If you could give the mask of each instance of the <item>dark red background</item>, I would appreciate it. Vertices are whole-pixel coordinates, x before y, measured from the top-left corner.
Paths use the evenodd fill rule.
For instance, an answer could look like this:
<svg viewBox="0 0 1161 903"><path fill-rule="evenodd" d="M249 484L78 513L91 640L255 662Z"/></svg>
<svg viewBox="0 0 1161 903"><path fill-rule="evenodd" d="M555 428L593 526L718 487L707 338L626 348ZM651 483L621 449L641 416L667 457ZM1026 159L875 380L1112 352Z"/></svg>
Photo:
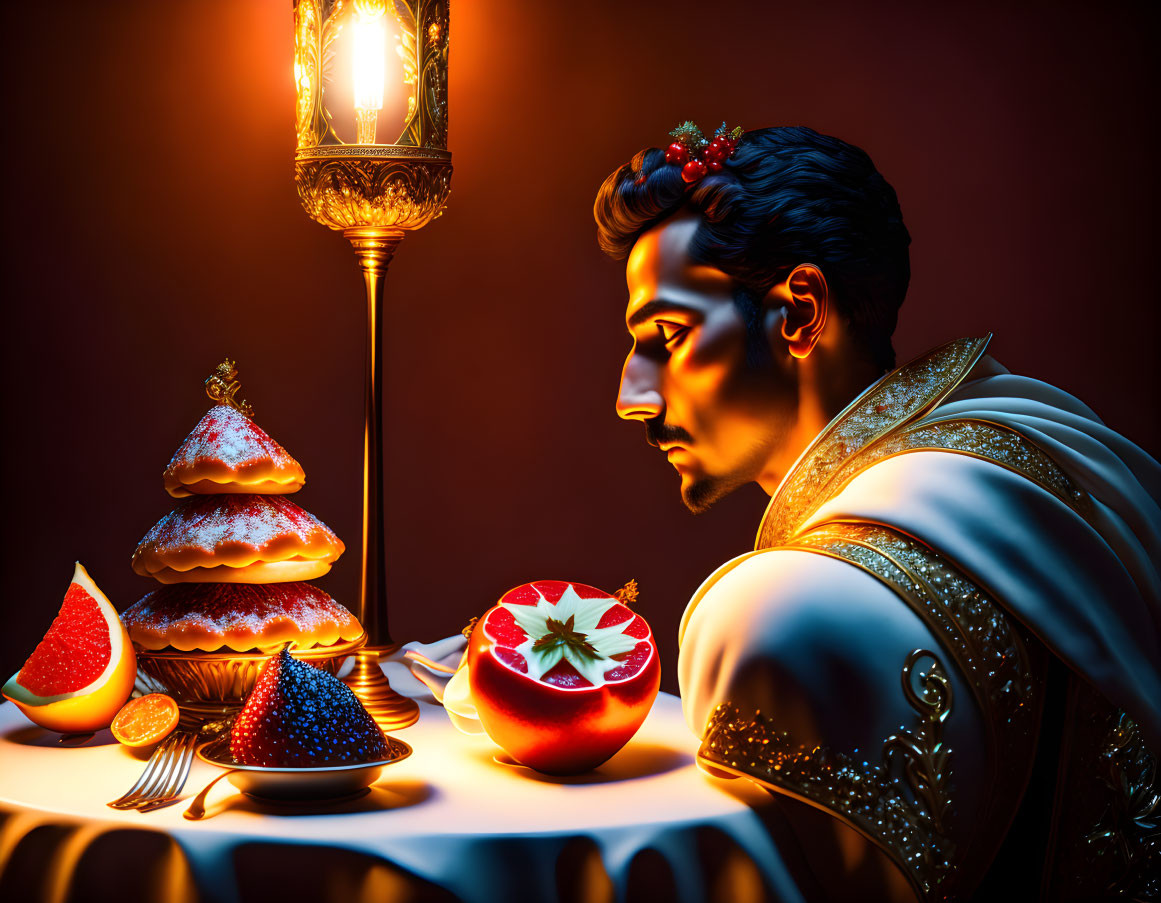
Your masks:
<svg viewBox="0 0 1161 903"><path fill-rule="evenodd" d="M679 504L676 474L612 408L626 342L622 269L598 253L589 207L603 176L642 146L661 143L675 123L806 124L864 146L897 189L911 233L914 277L896 340L902 358L954 337L995 331L994 354L1009 367L1070 389L1156 456L1161 446L1153 391L1158 375L1156 30L1148 3L1015 4L689 2L459 0L453 4L449 118L456 171L447 215L405 241L391 268L386 328L389 588L396 639L431 639L454 632L516 582L549 576L614 588L635 575L642 585L640 608L661 638L667 689L675 689L676 623L688 597L718 563L749 548L765 497L753 486L696 519ZM295 499L358 547L364 305L350 247L302 213L292 183L293 115L290 2L125 2L6 6L4 29L4 558L0 671L14 672L53 618L77 557L121 608L152 587L128 567L137 540L171 505L159 477L173 450L207 407L201 381L225 353L237 358L259 422L304 464L309 483ZM353 550L321 584L354 605L358 561Z"/></svg>

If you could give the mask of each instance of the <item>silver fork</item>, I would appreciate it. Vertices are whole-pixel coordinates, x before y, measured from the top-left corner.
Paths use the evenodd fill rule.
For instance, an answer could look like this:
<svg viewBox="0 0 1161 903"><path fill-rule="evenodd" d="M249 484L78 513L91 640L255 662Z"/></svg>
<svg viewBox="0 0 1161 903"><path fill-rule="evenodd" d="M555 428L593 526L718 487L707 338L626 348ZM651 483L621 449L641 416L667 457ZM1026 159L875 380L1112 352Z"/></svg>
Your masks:
<svg viewBox="0 0 1161 903"><path fill-rule="evenodd" d="M152 754L140 778L123 796L106 804L115 809L137 809L141 811L150 811L173 800L181 791L188 777L198 734L193 732L178 730L165 739Z"/></svg>
<svg viewBox="0 0 1161 903"><path fill-rule="evenodd" d="M198 734L188 734L188 740L182 745L179 757L167 783L150 799L144 799L136 807L139 812L147 812L174 802L180 795L189 776L196 746L200 738Z"/></svg>

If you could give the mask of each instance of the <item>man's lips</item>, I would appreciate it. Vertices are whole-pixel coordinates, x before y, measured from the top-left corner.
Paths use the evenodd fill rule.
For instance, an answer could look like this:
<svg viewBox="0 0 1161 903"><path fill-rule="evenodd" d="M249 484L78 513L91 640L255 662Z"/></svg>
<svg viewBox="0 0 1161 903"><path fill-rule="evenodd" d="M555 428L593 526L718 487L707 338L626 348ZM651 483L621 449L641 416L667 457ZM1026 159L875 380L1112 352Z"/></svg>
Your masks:
<svg viewBox="0 0 1161 903"><path fill-rule="evenodd" d="M668 463L679 473L683 475L690 471L698 468L698 462L696 456L683 445L673 445L663 449L666 454Z"/></svg>

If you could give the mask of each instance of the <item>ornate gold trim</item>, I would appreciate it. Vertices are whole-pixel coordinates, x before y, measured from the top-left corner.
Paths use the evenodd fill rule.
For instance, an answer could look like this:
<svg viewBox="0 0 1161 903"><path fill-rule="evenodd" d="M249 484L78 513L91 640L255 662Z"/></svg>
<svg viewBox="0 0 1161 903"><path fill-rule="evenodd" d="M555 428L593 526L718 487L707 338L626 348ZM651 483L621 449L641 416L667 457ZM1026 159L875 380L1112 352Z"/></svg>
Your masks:
<svg viewBox="0 0 1161 903"><path fill-rule="evenodd" d="M995 717L1025 738L1031 739L1044 683L1033 676L1030 651L1002 607L979 586L933 549L906 535L880 525L868 523L828 523L798 538L786 548L821 552L859 566L884 582L922 618L951 653L976 690L981 707L994 709Z"/></svg>
<svg viewBox="0 0 1161 903"><path fill-rule="evenodd" d="M295 160L295 181L302 204L312 218L333 229L340 230L369 226L403 230L414 230L422 227L441 214L450 191L452 167L448 162L360 155L347 157L321 157Z"/></svg>
<svg viewBox="0 0 1161 903"><path fill-rule="evenodd" d="M280 649L280 645L264 650L236 651L230 650L214 651L146 650L138 647L137 656L139 671L161 687L150 687L151 692L159 690L172 695L183 709L205 712L233 712L241 706L252 689L262 669L272 654ZM306 661L335 675L346 660L367 642L365 633L352 640L332 644L290 650L294 658Z"/></svg>
<svg viewBox="0 0 1161 903"><path fill-rule="evenodd" d="M450 151L433 148L423 148L399 145L322 145L322 146L299 148L295 154L295 161L343 158L371 158L421 160L438 163L451 163L452 155Z"/></svg>
<svg viewBox="0 0 1161 903"><path fill-rule="evenodd" d="M828 482L827 493L831 498L861 472L886 458L917 451L949 451L988 461L1027 478L1055 496L1085 517L1091 513L1091 499L1056 462L1031 441L1011 428L978 418L956 418L912 425L888 434L855 455L833 473Z"/></svg>
<svg viewBox="0 0 1161 903"><path fill-rule="evenodd" d="M946 828L951 806L950 788L952 751L943 742L943 724L953 708L953 693L947 674L936 654L918 648L907 656L901 674L904 695L920 717L918 726L910 730L903 727L883 743L880 763L859 762L847 755L818 746L799 744L785 731L777 731L759 711L748 721L729 703L720 704L710 716L697 757L711 769L754 780L769 790L795 798L835 815L883 849L924 899L935 896L951 873L956 849ZM916 689L913 676L916 664L926 658L933 662L927 672L918 674L920 689Z"/></svg>
<svg viewBox="0 0 1161 903"><path fill-rule="evenodd" d="M869 445L904 424L922 416L954 389L982 357L991 338L990 334L982 338L968 338L950 342L919 357L882 378L856 399L828 425L805 451L772 496L759 528L754 548L765 548L785 543L811 513L830 497L829 485L841 466Z"/></svg>
<svg viewBox="0 0 1161 903"><path fill-rule="evenodd" d="M1137 723L1122 710L1115 710L1099 753L1098 777L1107 794L1107 807L1098 821L1084 838L1085 851L1091 859L1111 863L1114 882L1106 891L1106 896L1137 900L1155 900L1161 898L1161 783L1158 779L1158 759L1146 746Z"/></svg>
<svg viewBox="0 0 1161 903"><path fill-rule="evenodd" d="M992 789L978 823L992 825L996 804L1008 802L1022 795L1030 775L1045 692L1042 646L1027 644L1001 606L973 581L931 548L894 530L870 523L831 523L798 538L788 548L819 552L858 566L887 584L922 619L952 656L972 688L985 726L990 775L988 784ZM977 852L990 859L991 849Z"/></svg>
<svg viewBox="0 0 1161 903"><path fill-rule="evenodd" d="M1147 747L1137 722L1084 680L1073 674L1069 679L1067 712L1059 745L1062 752L1052 819L1053 841L1049 848L1042 898L1054 900L1161 900L1161 773L1158 755Z"/></svg>

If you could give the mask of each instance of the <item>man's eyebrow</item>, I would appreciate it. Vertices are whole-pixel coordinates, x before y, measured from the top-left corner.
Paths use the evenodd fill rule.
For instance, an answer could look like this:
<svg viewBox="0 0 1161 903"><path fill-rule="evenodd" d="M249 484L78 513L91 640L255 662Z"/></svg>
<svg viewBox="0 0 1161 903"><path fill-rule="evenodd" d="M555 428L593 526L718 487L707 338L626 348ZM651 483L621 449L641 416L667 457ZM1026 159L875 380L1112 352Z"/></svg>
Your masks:
<svg viewBox="0 0 1161 903"><path fill-rule="evenodd" d="M630 330L661 313L675 312L690 313L694 310L685 305L663 298L655 298L645 303L633 313L627 321L627 325Z"/></svg>

